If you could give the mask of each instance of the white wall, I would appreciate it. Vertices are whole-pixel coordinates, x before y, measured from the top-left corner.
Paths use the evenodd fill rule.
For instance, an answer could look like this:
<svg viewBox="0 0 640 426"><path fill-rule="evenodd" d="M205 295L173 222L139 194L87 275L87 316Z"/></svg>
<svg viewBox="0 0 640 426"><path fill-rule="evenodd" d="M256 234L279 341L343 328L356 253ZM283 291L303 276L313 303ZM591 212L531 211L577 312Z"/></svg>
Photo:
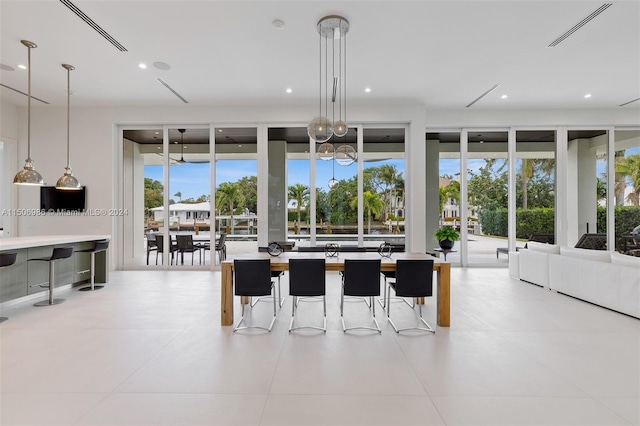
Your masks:
<svg viewBox="0 0 640 426"><path fill-rule="evenodd" d="M13 177L17 171L18 163L17 157L18 121L18 108L4 103L0 103L0 214L0 238L12 237L16 233L17 225L17 218L8 212L17 205L17 192L12 183Z"/></svg>

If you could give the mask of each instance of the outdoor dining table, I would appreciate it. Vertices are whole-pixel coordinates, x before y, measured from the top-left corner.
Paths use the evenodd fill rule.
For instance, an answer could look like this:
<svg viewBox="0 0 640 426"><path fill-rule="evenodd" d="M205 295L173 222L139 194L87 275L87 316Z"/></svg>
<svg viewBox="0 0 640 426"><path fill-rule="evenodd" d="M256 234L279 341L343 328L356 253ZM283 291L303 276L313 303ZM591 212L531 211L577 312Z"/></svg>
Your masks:
<svg viewBox="0 0 640 426"><path fill-rule="evenodd" d="M344 259L370 259L381 258L381 271L396 271L396 261L400 259L434 259L433 269L437 274L437 325L441 327L450 327L450 263L442 261L429 255L421 253L393 253L391 257L382 257L376 253L361 253L348 253L335 257L326 257L326 271L344 271ZM233 257L222 262L221 275L221 326L233 326L234 315L233 308L233 259L271 259L271 271L287 271L289 267L289 259L296 258L325 258L324 253L311 253L285 252L277 256L271 256L267 253L260 252ZM423 302L419 299L418 303Z"/></svg>

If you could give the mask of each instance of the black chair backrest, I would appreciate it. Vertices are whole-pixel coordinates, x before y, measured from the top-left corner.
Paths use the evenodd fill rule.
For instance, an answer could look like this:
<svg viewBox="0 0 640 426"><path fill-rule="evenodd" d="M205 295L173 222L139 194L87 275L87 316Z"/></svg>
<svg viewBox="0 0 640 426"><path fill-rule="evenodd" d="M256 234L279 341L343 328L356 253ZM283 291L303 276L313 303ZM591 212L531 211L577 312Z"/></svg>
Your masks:
<svg viewBox="0 0 640 426"><path fill-rule="evenodd" d="M433 260L423 259L417 260L398 260L396 263L396 276L395 287L396 295L402 297L427 297L433 295Z"/></svg>
<svg viewBox="0 0 640 426"><path fill-rule="evenodd" d="M97 252L107 250L109 245L109 241L107 240L99 240L101 241L96 241L94 245L93 251Z"/></svg>
<svg viewBox="0 0 640 426"><path fill-rule="evenodd" d="M380 273L381 259L345 259L344 272L344 294L350 296L376 296L380 295Z"/></svg>
<svg viewBox="0 0 640 426"><path fill-rule="evenodd" d="M587 233L582 235L582 236L576 244L574 248L580 248L594 250L607 250L607 245L606 234L602 233Z"/></svg>
<svg viewBox="0 0 640 426"><path fill-rule="evenodd" d="M555 244L555 237L553 233L534 233L529 236L528 241L541 242L539 243Z"/></svg>
<svg viewBox="0 0 640 426"><path fill-rule="evenodd" d="M289 259L289 279L290 295L297 296L321 296L326 294L326 282L325 259Z"/></svg>
<svg viewBox="0 0 640 426"><path fill-rule="evenodd" d="M226 237L226 233L222 233L221 232L220 237L216 243L216 249L221 249L225 244Z"/></svg>
<svg viewBox="0 0 640 426"><path fill-rule="evenodd" d="M12 251L14 252L8 252L0 253L0 267L3 267L12 265L15 263L17 255L17 251Z"/></svg>
<svg viewBox="0 0 640 426"><path fill-rule="evenodd" d="M176 235L177 246L178 250L190 249L194 248L193 240L193 236L191 235Z"/></svg>
<svg viewBox="0 0 640 426"><path fill-rule="evenodd" d="M72 245L67 247L58 247L54 248L50 260L55 260L69 258L73 255L73 249Z"/></svg>
<svg viewBox="0 0 640 426"><path fill-rule="evenodd" d="M157 250L159 253L163 253L163 252L164 244L163 246L164 240L164 236L160 234L157 234L156 237L156 242ZM173 247L171 247L172 242L170 236L170 253L173 249Z"/></svg>
<svg viewBox="0 0 640 426"><path fill-rule="evenodd" d="M271 280L270 259L261 259L239 260L234 260L235 295L244 296L265 296L271 294Z"/></svg>
<svg viewBox="0 0 640 426"><path fill-rule="evenodd" d="M146 234L147 242L147 246L150 247L155 247L157 243L156 234L154 233L148 233Z"/></svg>

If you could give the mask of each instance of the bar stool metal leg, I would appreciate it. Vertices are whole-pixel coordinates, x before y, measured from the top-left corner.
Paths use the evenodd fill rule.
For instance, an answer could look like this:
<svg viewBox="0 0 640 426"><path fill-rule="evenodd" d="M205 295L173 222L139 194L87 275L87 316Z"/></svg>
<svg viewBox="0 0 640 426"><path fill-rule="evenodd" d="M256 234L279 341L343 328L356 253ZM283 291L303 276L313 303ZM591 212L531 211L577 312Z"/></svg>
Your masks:
<svg viewBox="0 0 640 426"><path fill-rule="evenodd" d="M53 299L53 293L55 282L55 260L50 260L49 263L49 289L48 300L44 300L33 305L39 307L44 306L55 305L64 302L65 299Z"/></svg>
<svg viewBox="0 0 640 426"><path fill-rule="evenodd" d="M95 285L95 256L96 252L91 252L90 255L91 260L90 269L90 287L84 287L79 289L79 291L92 291L101 289L105 286L101 285Z"/></svg>

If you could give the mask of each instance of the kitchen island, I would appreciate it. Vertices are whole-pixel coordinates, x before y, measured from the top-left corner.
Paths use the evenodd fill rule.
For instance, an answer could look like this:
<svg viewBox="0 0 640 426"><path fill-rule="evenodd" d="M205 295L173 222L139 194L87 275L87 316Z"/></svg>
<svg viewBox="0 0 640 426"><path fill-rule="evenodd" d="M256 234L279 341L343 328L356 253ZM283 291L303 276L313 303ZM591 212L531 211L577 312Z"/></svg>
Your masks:
<svg viewBox="0 0 640 426"><path fill-rule="evenodd" d="M49 268L46 262L28 262L28 259L50 257L54 247L73 246L74 252L71 258L58 261L55 273L55 279L56 287L73 285L90 281L90 255L86 253L75 253L79 251L92 248L96 240L111 240L111 235L51 235L49 236L37 236L15 237L0 239L0 252L6 252L17 251L16 261L13 265L4 267L0 271L0 303L46 291L47 287L40 286L48 281ZM108 281L108 251L95 254L95 283L104 283Z"/></svg>

